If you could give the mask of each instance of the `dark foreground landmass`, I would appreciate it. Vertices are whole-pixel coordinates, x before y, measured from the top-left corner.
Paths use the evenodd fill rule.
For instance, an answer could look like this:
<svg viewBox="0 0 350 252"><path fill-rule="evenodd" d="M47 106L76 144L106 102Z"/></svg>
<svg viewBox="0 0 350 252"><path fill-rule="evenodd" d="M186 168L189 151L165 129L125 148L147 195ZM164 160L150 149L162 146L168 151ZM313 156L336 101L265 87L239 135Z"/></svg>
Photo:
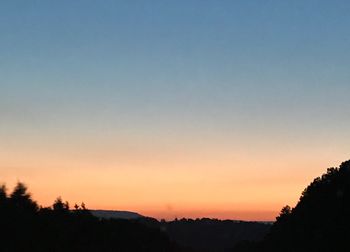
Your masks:
<svg viewBox="0 0 350 252"><path fill-rule="evenodd" d="M242 242L236 246L235 251L240 252L334 252L346 252L350 251L349 239L350 235L350 161L345 161L337 168L329 168L326 173L316 179L303 191L298 203L294 208L285 206L281 211L270 231L263 241L259 242Z"/></svg>
<svg viewBox="0 0 350 252"><path fill-rule="evenodd" d="M8 194L5 186L0 187L0 252L30 251L41 252L117 252L129 251L200 252L228 251L237 252L305 252L326 252L333 251L342 252L349 251L348 240L350 232L350 160L341 164L339 168L329 168L326 173L314 180L303 192L297 205L293 208L285 206L273 224L209 219L184 219L167 222L133 215L128 212L122 213L136 218L125 219L107 218L103 216L95 217L83 204L70 209L69 204L58 198L51 207L40 207L31 197L24 184L18 183L12 193ZM98 214L107 215L106 211Z"/></svg>
<svg viewBox="0 0 350 252"><path fill-rule="evenodd" d="M208 219L184 219L167 222L141 216L136 213L121 211L88 211L83 203L82 206L74 205L74 211L70 209L68 202L64 202L59 197L54 203L52 207L39 207L29 194L24 184L18 183L13 192L9 196L4 185L0 189L0 225L1 229L0 242L0 251L8 252L17 251L58 251L97 251L101 252L108 251L207 251L227 251L233 248L236 243L242 239L253 241L261 239L268 229L270 225L252 222L224 221Z"/></svg>
<svg viewBox="0 0 350 252"><path fill-rule="evenodd" d="M237 221L202 218L203 219L182 219L169 222L164 222L160 223L160 228L167 233L171 240L184 247L189 248L193 248L199 251L214 252L231 251L237 243L243 240L254 241L260 241L268 232L271 226L271 224L256 222Z"/></svg>
<svg viewBox="0 0 350 252"><path fill-rule="evenodd" d="M91 214L99 218L110 219L126 219L141 223L149 227L159 229L165 233L166 233L170 240L181 246L182 248L193 249L197 251L231 251L236 244L241 241L260 241L267 233L273 223L269 222L238 221L236 220L224 220L204 218L190 219L184 218L171 221L159 221L153 218L144 216L134 212L126 211L94 210L89 210Z"/></svg>

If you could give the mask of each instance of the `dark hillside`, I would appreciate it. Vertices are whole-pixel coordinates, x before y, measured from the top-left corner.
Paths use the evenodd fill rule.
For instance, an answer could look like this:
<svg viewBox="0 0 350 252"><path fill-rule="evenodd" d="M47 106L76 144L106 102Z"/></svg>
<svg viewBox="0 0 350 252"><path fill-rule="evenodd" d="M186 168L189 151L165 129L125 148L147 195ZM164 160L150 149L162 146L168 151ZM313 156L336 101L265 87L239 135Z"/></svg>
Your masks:
<svg viewBox="0 0 350 252"><path fill-rule="evenodd" d="M194 248L200 251L216 252L221 251L228 251L234 247L236 243L243 240L256 241L262 240L269 230L271 225L263 223L255 222L236 221L228 220L222 220L202 218L203 219L183 219L175 221L161 223L162 227L173 241L183 246Z"/></svg>
<svg viewBox="0 0 350 252"><path fill-rule="evenodd" d="M151 228L139 223L133 221L117 219L100 219L94 216L86 209L84 204L80 207L76 205L73 211L69 210L69 204L65 203L59 198L54 203L52 208L40 208L31 198L23 184L19 183L10 196L6 195L6 189L4 186L0 188L0 225L1 229L0 240L0 251L5 252L22 252L26 251L41 252L68 252L72 251L77 252L81 251L88 252L136 251L182 251L172 243L170 241L165 233L158 228Z"/></svg>
<svg viewBox="0 0 350 252"><path fill-rule="evenodd" d="M326 173L316 179L303 191L299 201L293 209L288 206L283 208L271 230L263 242L254 244L252 243L241 244L237 247L237 251L296 251L301 252L306 251L325 252L334 251L341 252L349 251L350 223L350 160L341 164L339 168L329 168Z"/></svg>
<svg viewBox="0 0 350 252"><path fill-rule="evenodd" d="M74 206L74 210L70 209L68 202L63 202L61 198L57 199L51 207L46 208L40 207L32 199L26 188L22 183L18 183L13 192L8 196L5 186L0 187L0 252L30 251L41 252L74 252L109 252L116 251L120 252L145 251L155 252L160 251L173 252L199 251L203 252L214 251L226 251L234 247L237 242L241 240L255 241L261 239L267 232L270 227L269 224L251 222L229 221L222 221L214 219L183 219L169 222L161 221L151 218L143 217L135 213L115 211L90 211L86 209L85 204Z"/></svg>

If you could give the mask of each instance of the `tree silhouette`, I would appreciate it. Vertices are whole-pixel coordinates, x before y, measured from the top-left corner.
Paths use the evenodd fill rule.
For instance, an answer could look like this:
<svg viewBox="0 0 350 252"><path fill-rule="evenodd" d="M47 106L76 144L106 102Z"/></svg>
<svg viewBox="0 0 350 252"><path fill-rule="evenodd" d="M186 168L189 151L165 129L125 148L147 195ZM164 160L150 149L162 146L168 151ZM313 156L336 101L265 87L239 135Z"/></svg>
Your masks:
<svg viewBox="0 0 350 252"><path fill-rule="evenodd" d="M1 185L0 188L0 206L6 204L7 200L7 189L5 185Z"/></svg>
<svg viewBox="0 0 350 252"><path fill-rule="evenodd" d="M61 197L58 197L55 201L53 205L53 210L57 212L66 213L69 211L69 203L67 201L64 203Z"/></svg>
<svg viewBox="0 0 350 252"><path fill-rule="evenodd" d="M16 207L18 211L30 212L33 213L37 211L38 207L37 203L36 202L32 200L31 195L27 192L27 188L24 183L18 182L10 196L10 200L12 204L12 205Z"/></svg>
<svg viewBox="0 0 350 252"><path fill-rule="evenodd" d="M5 214L6 209L7 211L8 206L8 202L7 189L5 185L1 185L0 188L0 214Z"/></svg>
<svg viewBox="0 0 350 252"><path fill-rule="evenodd" d="M5 185L4 184L0 186L0 200L3 200L7 198L7 189Z"/></svg>
<svg viewBox="0 0 350 252"><path fill-rule="evenodd" d="M290 215L292 211L291 207L288 205L287 205L283 207L280 212L279 216L276 217L276 220L282 222L282 221L286 221Z"/></svg>
<svg viewBox="0 0 350 252"><path fill-rule="evenodd" d="M262 243L256 245L247 250L242 249L237 251L271 251L326 252L333 251L342 252L349 251L348 237L350 237L350 161L345 161L337 168L328 168L326 172L321 176L314 179L310 184L302 193L297 205L293 208L286 206L281 211L270 231Z"/></svg>
<svg viewBox="0 0 350 252"><path fill-rule="evenodd" d="M93 216L82 202L82 208L77 211L70 211L68 202L64 202L60 196L54 202L51 208L38 207L35 201L33 201L26 187L23 183L18 183L13 191L8 197L5 186L0 186L0 251L9 252L21 252L25 251L42 252L62 252L60 251L71 252L82 251L86 252L141 251L139 252L153 251L157 252L166 251L173 252L176 247L160 229L156 228L151 228L135 221L123 220L113 220L99 219Z"/></svg>

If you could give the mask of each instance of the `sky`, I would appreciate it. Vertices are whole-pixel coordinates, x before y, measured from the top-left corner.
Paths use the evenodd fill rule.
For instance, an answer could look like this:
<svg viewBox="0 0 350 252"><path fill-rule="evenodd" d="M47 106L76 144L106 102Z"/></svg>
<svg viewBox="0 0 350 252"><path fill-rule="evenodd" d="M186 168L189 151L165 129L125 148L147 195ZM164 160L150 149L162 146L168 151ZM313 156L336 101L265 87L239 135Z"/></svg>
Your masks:
<svg viewBox="0 0 350 252"><path fill-rule="evenodd" d="M319 176L329 167L337 166L349 158L350 138L350 70L350 1L329 1L269 1L182 0L122 1L34 1L5 0L0 2L0 183L6 183L10 189L18 180L26 183L34 198L43 206L49 206L58 195L72 204L84 201L89 209L110 209L134 211L157 218L206 217L251 220L273 220L284 205L295 205L302 191L315 177Z"/></svg>

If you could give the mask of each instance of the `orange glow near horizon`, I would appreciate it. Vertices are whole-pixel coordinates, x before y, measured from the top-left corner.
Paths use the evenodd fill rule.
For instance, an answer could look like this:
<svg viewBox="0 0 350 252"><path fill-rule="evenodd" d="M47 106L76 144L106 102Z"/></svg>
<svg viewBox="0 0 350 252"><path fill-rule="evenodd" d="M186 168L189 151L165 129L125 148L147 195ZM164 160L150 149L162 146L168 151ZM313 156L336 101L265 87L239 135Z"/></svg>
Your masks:
<svg viewBox="0 0 350 252"><path fill-rule="evenodd" d="M152 148L125 148L107 145L105 149L100 146L91 147L73 146L65 149L57 143L46 150L43 148L31 149L25 146L16 146L16 150L10 148L1 150L0 160L2 168L1 182L6 183L10 189L18 180L26 183L35 200L43 206L49 206L58 195L72 204L84 201L89 209L129 210L160 219L189 218L209 217L223 219L262 220L273 220L284 205L295 205L302 191L315 177L321 175L329 166L337 166L346 159L346 153L334 153L328 149L313 148L314 154L309 150L306 156L303 148L294 153L278 148L262 148L258 151L261 146L243 149L225 146L218 148L206 148L199 145L183 147L174 145L171 148L165 145ZM337 161L330 163L330 156L337 156Z"/></svg>
<svg viewBox="0 0 350 252"><path fill-rule="evenodd" d="M273 221L284 205L294 206L305 188L316 177L321 175L330 167L338 167L340 163L349 159L350 141L350 89L349 52L350 1L302 1L216 1L25 1L22 5L14 1L1 1L0 77L0 184L5 183L10 191L18 180L25 183L36 201L43 206L50 206L59 195L72 205L83 202L91 209L129 210L161 219L209 217L224 219L262 220Z"/></svg>

